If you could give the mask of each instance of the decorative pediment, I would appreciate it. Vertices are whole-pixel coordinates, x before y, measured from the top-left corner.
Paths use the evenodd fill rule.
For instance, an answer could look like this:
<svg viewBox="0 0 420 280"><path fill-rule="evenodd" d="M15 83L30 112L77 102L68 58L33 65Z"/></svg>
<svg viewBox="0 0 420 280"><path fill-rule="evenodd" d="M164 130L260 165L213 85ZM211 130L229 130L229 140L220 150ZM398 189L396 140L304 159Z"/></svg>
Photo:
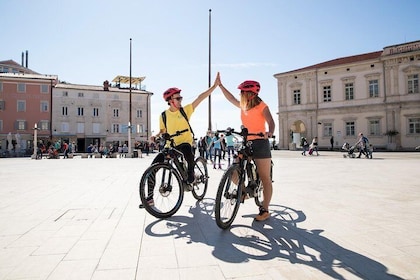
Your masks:
<svg viewBox="0 0 420 280"><path fill-rule="evenodd" d="M401 70L403 71L403 72L407 74L418 73L420 72L420 66L416 65L411 65Z"/></svg>
<svg viewBox="0 0 420 280"><path fill-rule="evenodd" d="M356 78L355 76L352 76L348 77L344 77L340 79L344 82L354 82Z"/></svg>
<svg viewBox="0 0 420 280"><path fill-rule="evenodd" d="M323 80L319 81L319 84L322 86L327 86L332 84L333 80L331 79L325 79L327 80Z"/></svg>
<svg viewBox="0 0 420 280"><path fill-rule="evenodd" d="M370 74L366 74L364 77L369 80L374 79L378 79L380 77L381 73L368 73Z"/></svg>
<svg viewBox="0 0 420 280"><path fill-rule="evenodd" d="M290 84L290 88L295 88L293 89L300 88L301 88L303 84L299 82L294 82Z"/></svg>

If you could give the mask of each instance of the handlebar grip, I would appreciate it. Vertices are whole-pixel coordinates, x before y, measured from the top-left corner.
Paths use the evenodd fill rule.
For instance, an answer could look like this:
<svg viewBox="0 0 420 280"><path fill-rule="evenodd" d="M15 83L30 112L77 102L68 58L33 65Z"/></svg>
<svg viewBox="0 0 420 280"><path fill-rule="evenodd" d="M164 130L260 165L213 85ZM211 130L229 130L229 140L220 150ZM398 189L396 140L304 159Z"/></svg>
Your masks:
<svg viewBox="0 0 420 280"><path fill-rule="evenodd" d="M184 129L184 130L174 132L176 133L171 135L168 137L170 138L181 135L183 133L188 131L188 129Z"/></svg>

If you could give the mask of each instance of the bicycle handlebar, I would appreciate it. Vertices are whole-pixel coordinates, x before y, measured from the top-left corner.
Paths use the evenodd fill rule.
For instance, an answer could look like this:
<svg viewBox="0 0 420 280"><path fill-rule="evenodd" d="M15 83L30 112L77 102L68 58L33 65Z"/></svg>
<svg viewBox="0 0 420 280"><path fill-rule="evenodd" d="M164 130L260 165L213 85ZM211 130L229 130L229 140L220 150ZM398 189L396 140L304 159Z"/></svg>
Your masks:
<svg viewBox="0 0 420 280"><path fill-rule="evenodd" d="M241 132L237 132L233 130L235 129L227 130L217 130L218 133L232 133L243 137L252 136L256 136L265 137L265 133L261 132L257 133L249 133L247 128L243 127L241 130Z"/></svg>
<svg viewBox="0 0 420 280"><path fill-rule="evenodd" d="M188 129L183 129L185 130L177 131L171 135L168 133L162 133L160 137L155 140L159 141L163 146L166 142L166 141L170 141L171 143L172 148L174 144L173 136L174 137L181 135L183 133L188 131Z"/></svg>
<svg viewBox="0 0 420 280"><path fill-rule="evenodd" d="M171 135L168 133L164 133L162 134L162 138L166 139L164 140L169 140L174 137L181 135L183 133L188 131L188 129L183 129L185 130L177 131L173 134Z"/></svg>

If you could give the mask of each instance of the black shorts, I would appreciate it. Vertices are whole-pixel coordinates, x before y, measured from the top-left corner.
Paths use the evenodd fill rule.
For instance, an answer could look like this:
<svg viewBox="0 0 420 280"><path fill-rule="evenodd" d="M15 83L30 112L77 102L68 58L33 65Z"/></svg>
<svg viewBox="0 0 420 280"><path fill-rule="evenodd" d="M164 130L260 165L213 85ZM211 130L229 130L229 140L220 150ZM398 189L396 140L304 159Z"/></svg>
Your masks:
<svg viewBox="0 0 420 280"><path fill-rule="evenodd" d="M252 140L253 157L254 159L258 159L271 158L271 149L270 144L268 139L254 139L256 140Z"/></svg>

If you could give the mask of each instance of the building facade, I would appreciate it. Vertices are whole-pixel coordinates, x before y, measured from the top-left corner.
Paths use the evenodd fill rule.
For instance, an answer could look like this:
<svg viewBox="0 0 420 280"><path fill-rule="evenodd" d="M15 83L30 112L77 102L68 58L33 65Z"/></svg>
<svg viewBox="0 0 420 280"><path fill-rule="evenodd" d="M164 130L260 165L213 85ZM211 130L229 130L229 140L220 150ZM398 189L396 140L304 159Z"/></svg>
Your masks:
<svg viewBox="0 0 420 280"><path fill-rule="evenodd" d="M131 100L131 147L134 143L147 141L151 135L149 129L151 125L150 98L153 94L147 91L135 89L130 90L127 88L111 87L106 80L103 86L80 85L60 83L53 88L52 137L53 142L59 140L74 143L77 152L85 152L90 143L98 147L111 144L114 146L129 144L128 137L128 130L130 106L130 98Z"/></svg>
<svg viewBox="0 0 420 280"><path fill-rule="evenodd" d="M314 137L318 137L319 147L329 148L332 137L336 149L346 142L351 145L355 143L360 132L369 138L370 143L378 149L397 150L412 150L420 144L420 94L419 87L420 65L420 41L408 43L386 47L380 51L336 59L300 69L273 75L277 79L278 89L278 113L279 129L278 148L283 149L294 149L300 146L300 138L304 136L310 141Z"/></svg>
<svg viewBox="0 0 420 280"><path fill-rule="evenodd" d="M98 147L111 144L117 146L127 144L134 148L137 143L145 143L153 133L149 130L151 123L150 98L153 93L133 87L121 88L121 84L112 85L106 81L102 86L80 85L64 83L60 83L57 76L51 75L42 75L23 66L24 58L22 53L22 66L12 60L0 61L0 157L9 156L27 156L34 154L34 134L35 128L37 133L37 141L41 141L45 144L60 142L75 143L75 152L85 152L88 145L92 143ZM135 85L143 81L145 77L131 79ZM128 127L130 120L131 136L129 142Z"/></svg>
<svg viewBox="0 0 420 280"><path fill-rule="evenodd" d="M39 129L38 134L40 139L44 138L47 139L51 136L51 117L52 89L57 82L57 76L34 74L27 74L18 72L12 73L0 73L0 153L12 156L18 156L29 155L33 153L33 139L34 129Z"/></svg>

